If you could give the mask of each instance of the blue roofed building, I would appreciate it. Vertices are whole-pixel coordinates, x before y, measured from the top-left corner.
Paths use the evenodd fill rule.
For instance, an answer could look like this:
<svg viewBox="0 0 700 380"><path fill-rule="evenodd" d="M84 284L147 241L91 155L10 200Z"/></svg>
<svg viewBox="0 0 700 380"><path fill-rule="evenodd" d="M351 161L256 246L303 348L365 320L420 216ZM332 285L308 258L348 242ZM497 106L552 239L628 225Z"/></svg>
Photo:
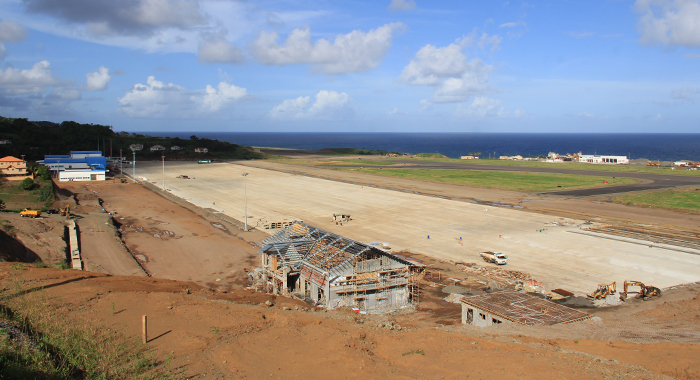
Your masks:
<svg viewBox="0 0 700 380"><path fill-rule="evenodd" d="M106 160L101 151L71 151L69 155L46 155L43 161L38 161L38 163L46 166L52 171L57 172L58 181L78 181L105 180L107 170L106 167Z"/></svg>

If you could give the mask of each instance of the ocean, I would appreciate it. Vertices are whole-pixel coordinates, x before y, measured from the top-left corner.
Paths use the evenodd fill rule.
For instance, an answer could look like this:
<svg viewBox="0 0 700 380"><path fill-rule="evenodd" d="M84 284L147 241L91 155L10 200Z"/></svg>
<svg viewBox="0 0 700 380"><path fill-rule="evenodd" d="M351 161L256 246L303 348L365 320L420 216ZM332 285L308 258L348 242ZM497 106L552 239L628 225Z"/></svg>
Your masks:
<svg viewBox="0 0 700 380"><path fill-rule="evenodd" d="M552 151L561 154L574 153L628 156L632 159L644 158L649 160L672 161L683 160L700 161L700 134L565 134L441 133L267 133L245 132L143 132L155 136L178 137L188 139L193 135L202 138L206 138L229 142L240 145L297 149L318 150L325 148L356 148L406 153L438 153L454 158L481 151L481 158L496 157L503 155L521 155L525 157L545 155Z"/></svg>

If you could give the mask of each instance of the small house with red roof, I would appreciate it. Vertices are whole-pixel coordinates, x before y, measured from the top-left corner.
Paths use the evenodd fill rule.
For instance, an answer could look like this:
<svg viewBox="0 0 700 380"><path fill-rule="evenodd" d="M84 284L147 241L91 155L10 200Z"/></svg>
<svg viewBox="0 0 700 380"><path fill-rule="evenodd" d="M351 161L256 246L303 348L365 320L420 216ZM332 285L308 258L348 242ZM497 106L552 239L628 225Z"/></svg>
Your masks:
<svg viewBox="0 0 700 380"><path fill-rule="evenodd" d="M0 176L7 179L12 180L21 180L26 178L31 177L27 169L26 161L17 158L12 156L7 156L0 159Z"/></svg>

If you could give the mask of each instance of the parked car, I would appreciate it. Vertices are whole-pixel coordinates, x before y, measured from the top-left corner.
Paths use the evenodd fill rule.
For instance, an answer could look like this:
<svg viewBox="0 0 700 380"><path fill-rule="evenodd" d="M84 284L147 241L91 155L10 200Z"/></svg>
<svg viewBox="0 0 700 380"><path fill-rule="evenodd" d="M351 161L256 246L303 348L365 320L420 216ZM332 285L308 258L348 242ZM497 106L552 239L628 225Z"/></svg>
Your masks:
<svg viewBox="0 0 700 380"><path fill-rule="evenodd" d="M47 209L46 212L48 214L59 214L59 211L55 209Z"/></svg>

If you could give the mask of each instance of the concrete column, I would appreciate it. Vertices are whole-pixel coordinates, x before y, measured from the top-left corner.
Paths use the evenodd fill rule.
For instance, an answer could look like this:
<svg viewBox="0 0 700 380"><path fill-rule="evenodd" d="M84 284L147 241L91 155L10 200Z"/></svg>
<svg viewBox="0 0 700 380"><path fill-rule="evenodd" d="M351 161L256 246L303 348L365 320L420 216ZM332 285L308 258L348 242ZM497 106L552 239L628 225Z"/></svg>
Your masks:
<svg viewBox="0 0 700 380"><path fill-rule="evenodd" d="M282 284L283 288L282 289L282 293L285 294L289 293L288 286L288 275L290 270L289 267L285 266L284 268L283 266L283 275Z"/></svg>
<svg viewBox="0 0 700 380"><path fill-rule="evenodd" d="M325 305L327 308L330 307L331 303L330 283L331 282L326 282L324 292L325 290L326 305Z"/></svg>
<svg viewBox="0 0 700 380"><path fill-rule="evenodd" d="M311 297L311 299L315 301L316 302L318 302L318 286L314 283L310 283Z"/></svg>
<svg viewBox="0 0 700 380"><path fill-rule="evenodd" d="M306 291L306 280L303 275L300 275L299 278L299 283L300 291L302 295L305 295Z"/></svg>

